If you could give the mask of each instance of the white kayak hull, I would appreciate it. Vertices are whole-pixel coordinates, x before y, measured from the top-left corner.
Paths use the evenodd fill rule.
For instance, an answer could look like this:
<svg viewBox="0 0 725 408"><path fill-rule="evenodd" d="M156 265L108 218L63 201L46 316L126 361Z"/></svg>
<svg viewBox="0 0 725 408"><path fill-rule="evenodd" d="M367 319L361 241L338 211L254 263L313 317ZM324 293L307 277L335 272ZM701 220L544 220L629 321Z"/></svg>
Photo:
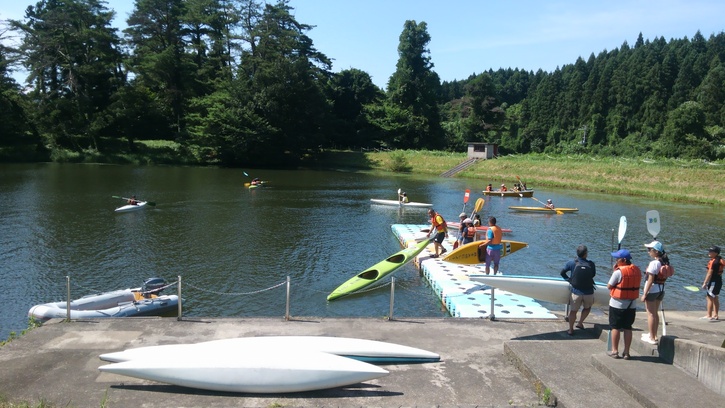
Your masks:
<svg viewBox="0 0 725 408"><path fill-rule="evenodd" d="M371 203L375 204L391 206L402 207L425 208L432 207L432 204L428 203L414 202L402 203L396 200L372 199L370 199Z"/></svg>
<svg viewBox="0 0 725 408"><path fill-rule="evenodd" d="M271 348L264 350L241 350L232 356L216 355L211 356L203 353L176 353L143 360L133 360L99 367L99 371L198 389L227 392L258 393L280 393L299 392L332 388L354 384L386 376L389 372L375 365L331 354L315 351L299 352Z"/></svg>
<svg viewBox="0 0 725 408"><path fill-rule="evenodd" d="M128 204L121 207L116 208L114 212L130 212L142 210L147 204L147 202L140 202L136 205Z"/></svg>
<svg viewBox="0 0 725 408"><path fill-rule="evenodd" d="M568 304L570 297L570 287L569 283L561 278L553 278L529 276L521 276L499 275L498 276L473 274L469 276L470 280L486 284L492 287L500 289L523 296L529 297L537 300L560 304ZM604 283L596 283L594 294L594 307L604 307L608 306L610 298L609 291Z"/></svg>
<svg viewBox="0 0 725 408"><path fill-rule="evenodd" d="M206 355L212 355L219 354L228 356L244 350L268 348L301 352L307 350L324 352L376 364L386 364L435 362L440 360L440 356L436 353L417 348L392 343L363 339L339 337L317 336L261 336L224 339L192 344L182 344L151 346L128 349L123 351L103 354L98 357L102 360L112 362L119 362L152 358L162 355L176 355L188 353L202 353Z"/></svg>

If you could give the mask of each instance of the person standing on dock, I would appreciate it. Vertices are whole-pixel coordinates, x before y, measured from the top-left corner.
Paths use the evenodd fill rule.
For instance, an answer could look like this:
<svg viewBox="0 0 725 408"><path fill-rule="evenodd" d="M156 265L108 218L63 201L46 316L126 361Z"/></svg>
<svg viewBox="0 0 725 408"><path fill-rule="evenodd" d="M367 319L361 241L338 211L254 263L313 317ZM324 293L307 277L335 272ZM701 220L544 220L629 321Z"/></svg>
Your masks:
<svg viewBox="0 0 725 408"><path fill-rule="evenodd" d="M658 313L660 306L665 294L664 289L665 280L661 279L660 270L664 264L669 264L669 260L664 250L663 244L657 240L645 245L649 255L653 258L650 262L645 271L645 281L643 291L640 300L645 303L648 319L648 327L649 333L642 333L642 341L654 345L658 343L657 332L659 324L659 317Z"/></svg>
<svg viewBox="0 0 725 408"><path fill-rule="evenodd" d="M632 263L630 252L624 248L610 254L616 261L612 275L606 287L610 290L609 315L609 323L611 327L612 351L607 353L611 357L616 359L623 358L630 359L629 353L632 340L632 326L636 317L636 302L639 296L639 291L642 277L640 269ZM624 349L621 358L618 351L619 341L621 332L624 332Z"/></svg>
<svg viewBox="0 0 725 408"><path fill-rule="evenodd" d="M573 260L568 261L560 273L563 278L569 282L571 286L570 309L568 316L569 329L568 333L570 336L574 334L574 326L579 308L582 307L580 319L576 327L580 329L584 329L583 323L590 312L594 301L594 277L596 274L596 268L594 262L587 259L588 249L585 245L579 245L576 250L577 258ZM567 274L571 272L570 276Z"/></svg>
<svg viewBox="0 0 725 408"><path fill-rule="evenodd" d="M725 268L725 262L720 256L720 249L718 246L714 246L708 249L708 255L710 259L707 269L707 274L703 283L702 289L706 290L707 310L707 314L704 318L710 321L719 321L719 295L722 285L722 275Z"/></svg>
<svg viewBox="0 0 725 408"><path fill-rule="evenodd" d="M487 238L480 246L486 245L487 257L486 255L485 268L486 274L490 274L491 271L490 266L493 262L493 272L494 276L498 272L501 255L501 251L503 247L501 243L502 237L502 229L496 225L497 220L492 215L489 219L489 227L486 234Z"/></svg>
<svg viewBox="0 0 725 408"><path fill-rule="evenodd" d="M433 208L428 210L428 214L431 220L431 226L427 235L429 237L434 230L436 233L434 240L435 254L430 257L436 258L443 254L447 252L447 251L442 245L443 240L448 236L447 224L446 223L442 216L438 214Z"/></svg>

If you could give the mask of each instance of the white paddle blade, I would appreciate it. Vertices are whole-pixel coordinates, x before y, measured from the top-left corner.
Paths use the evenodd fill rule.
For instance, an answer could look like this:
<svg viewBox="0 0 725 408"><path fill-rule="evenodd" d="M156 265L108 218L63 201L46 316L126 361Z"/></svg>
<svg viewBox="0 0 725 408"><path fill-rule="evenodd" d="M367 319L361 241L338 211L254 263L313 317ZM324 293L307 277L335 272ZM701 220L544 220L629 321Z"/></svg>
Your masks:
<svg viewBox="0 0 725 408"><path fill-rule="evenodd" d="M647 227L648 232L655 238L656 238L660 231L660 218L659 214L657 210L651 210L646 213Z"/></svg>
<svg viewBox="0 0 725 408"><path fill-rule="evenodd" d="M618 243L622 244L621 243L623 239L626 232L627 226L627 220L625 216L621 216L619 225L618 236Z"/></svg>

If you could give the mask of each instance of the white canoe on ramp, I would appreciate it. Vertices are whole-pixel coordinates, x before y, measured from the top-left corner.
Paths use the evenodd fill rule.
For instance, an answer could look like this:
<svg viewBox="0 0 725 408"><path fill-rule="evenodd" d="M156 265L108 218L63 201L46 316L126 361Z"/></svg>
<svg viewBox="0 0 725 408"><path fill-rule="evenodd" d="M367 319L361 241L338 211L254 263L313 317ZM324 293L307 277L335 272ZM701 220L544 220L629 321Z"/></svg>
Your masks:
<svg viewBox="0 0 725 408"><path fill-rule="evenodd" d="M570 297L570 287L569 283L561 278L554 278L531 276L498 275L473 274L469 276L470 280L486 284L492 287L500 289L523 296L529 297L537 300L560 304L568 304ZM593 306L598 307L604 307L608 306L610 298L609 291L603 283L595 283L594 300Z"/></svg>
<svg viewBox="0 0 725 408"><path fill-rule="evenodd" d="M388 371L378 366L357 360L317 351L260 350L250 349L230 355L180 352L161 355L150 359L141 359L109 364L98 368L103 372L198 389L227 392L254 393L283 393L307 391L340 387L379 378L388 375Z"/></svg>
<svg viewBox="0 0 725 408"><path fill-rule="evenodd" d="M423 349L393 343L371 340L354 338L323 336L260 336L258 337L245 337L215 340L201 343L164 345L133 348L122 351L103 354L99 356L101 360L115 362L149 359L164 355L183 355L188 353L201 354L209 356L219 354L228 356L251 349L263 351L284 350L301 353L307 350L324 352L376 364L391 364L436 362L440 360L440 355Z"/></svg>

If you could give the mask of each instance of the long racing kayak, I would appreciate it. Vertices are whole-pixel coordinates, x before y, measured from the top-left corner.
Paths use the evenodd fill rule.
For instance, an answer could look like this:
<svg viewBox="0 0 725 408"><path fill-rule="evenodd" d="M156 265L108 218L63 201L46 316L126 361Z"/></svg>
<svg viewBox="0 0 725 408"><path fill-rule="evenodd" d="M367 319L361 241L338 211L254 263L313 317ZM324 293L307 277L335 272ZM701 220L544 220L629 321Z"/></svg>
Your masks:
<svg viewBox="0 0 725 408"><path fill-rule="evenodd" d="M99 358L104 361L119 362L151 359L162 355L177 356L182 356L189 353L202 354L210 357L216 355L234 355L242 350L263 349L295 350L301 353L307 350L324 352L375 364L427 363L440 361L440 356L436 353L417 348L391 343L372 340L354 338L323 336L259 336L257 337L243 337L223 339L189 344L173 344L141 347L133 348L122 351L101 354Z"/></svg>
<svg viewBox="0 0 725 408"><path fill-rule="evenodd" d="M129 204L119 207L114 210L116 212L128 212L137 211L142 209L146 207L147 202L145 201L141 201L137 203L139 204Z"/></svg>
<svg viewBox="0 0 725 408"><path fill-rule="evenodd" d="M477 274L468 276L470 280L478 282L513 293L542 301L560 304L568 304L570 296L570 283L560 278L551 278L547 277L504 275L496 276L490 275ZM595 282L594 301L594 306L601 307L605 307L609 304L610 296L609 291L605 284Z"/></svg>
<svg viewBox="0 0 725 408"><path fill-rule="evenodd" d="M432 204L427 203L415 202L402 203L402 202L396 200L374 199L370 199L371 203L375 204L392 206L403 207L408 207L423 208L432 207Z"/></svg>
<svg viewBox="0 0 725 408"><path fill-rule="evenodd" d="M559 207L552 209L541 207L535 207L515 206L511 206L507 208L515 211L524 212L549 213L555 214L559 212L566 213L573 213L578 211L578 208L569 208Z"/></svg>
<svg viewBox="0 0 725 408"><path fill-rule="evenodd" d="M431 241L431 239L427 238L417 244L404 249L363 271L345 282L328 295L327 300L330 301L354 292L366 287L371 284L379 281L413 259L421 252L422 252Z"/></svg>
<svg viewBox="0 0 725 408"><path fill-rule="evenodd" d="M484 241L475 241L470 243L460 246L442 258L443 261L459 264L472 265L485 262L486 258L486 247L481 245ZM503 247L501 251L501 258L528 246L528 244L524 242L506 240L502 240Z"/></svg>

